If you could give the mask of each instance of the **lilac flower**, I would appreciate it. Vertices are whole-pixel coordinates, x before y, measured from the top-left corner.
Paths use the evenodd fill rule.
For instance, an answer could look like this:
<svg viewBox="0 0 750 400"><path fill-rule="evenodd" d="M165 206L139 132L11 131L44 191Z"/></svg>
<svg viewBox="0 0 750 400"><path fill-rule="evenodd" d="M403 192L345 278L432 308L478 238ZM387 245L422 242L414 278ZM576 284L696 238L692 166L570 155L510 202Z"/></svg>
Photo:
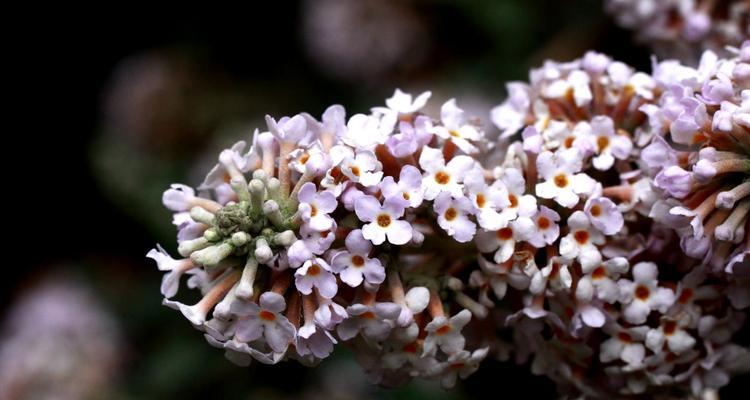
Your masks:
<svg viewBox="0 0 750 400"><path fill-rule="evenodd" d="M359 183L367 187L376 185L382 180L383 172L379 170L383 167L373 153L369 151L358 151L356 155L347 157L340 164L341 172L349 178L353 182Z"/></svg>
<svg viewBox="0 0 750 400"><path fill-rule="evenodd" d="M329 299L336 295L338 288L335 277L331 272L331 268L322 258L316 258L313 260L308 260L299 268L295 271L295 283L296 287L302 294L309 295L312 291L313 287L317 288L318 293L325 298Z"/></svg>
<svg viewBox="0 0 750 400"><path fill-rule="evenodd" d="M464 379L475 372L479 367L480 362L487 356L489 350L488 346L471 352L464 350L453 354L447 359L445 368L440 375L441 386L445 388L452 388L455 384L457 377L459 376Z"/></svg>
<svg viewBox="0 0 750 400"><path fill-rule="evenodd" d="M157 262L158 269L162 271L170 271L162 278L161 291L162 295L166 298L170 298L177 294L180 277L187 271L197 266L189 258L178 260L173 259L160 245L157 245L157 249L153 249L148 252L147 257L152 259Z"/></svg>
<svg viewBox="0 0 750 400"><path fill-rule="evenodd" d="M336 326L348 317L348 315L345 308L332 300L319 297L319 305L314 314L315 323L328 330L332 330Z"/></svg>
<svg viewBox="0 0 750 400"><path fill-rule="evenodd" d="M496 107L491 110L491 120L501 131L501 138L505 139L513 135L523 127L531 103L529 91L531 90L529 86L520 82L512 82L505 85L508 93L508 101Z"/></svg>
<svg viewBox="0 0 750 400"><path fill-rule="evenodd" d="M312 259L314 255L321 255L328 250L335 239L335 235L328 231L317 231L304 224L300 228L300 234L303 238L294 242L287 250L287 255L290 266L296 268L300 266L306 261ZM334 220L331 230L336 230L336 224Z"/></svg>
<svg viewBox="0 0 750 400"><path fill-rule="evenodd" d="M692 189L693 183L692 174L689 172L676 165L672 165L657 174L654 180L654 184L665 191L672 196L679 199L685 197Z"/></svg>
<svg viewBox="0 0 750 400"><path fill-rule="evenodd" d="M584 273L590 272L593 269L601 262L602 258L597 245L604 245L604 236L597 229L593 227L586 215L580 211L576 211L568 218L568 225L571 232L560 240L560 255L570 260L577 259L580 263Z"/></svg>
<svg viewBox="0 0 750 400"><path fill-rule="evenodd" d="M461 331L464 327L471 319L471 312L465 309L450 318L443 316L435 317L425 328L428 334L424 341L423 348L423 356L434 356L439 348L445 353L450 355L458 352L464 349L465 339L461 333Z"/></svg>
<svg viewBox="0 0 750 400"><path fill-rule="evenodd" d="M683 318L676 320L665 318L657 328L650 329L646 337L645 345L656 354L663 350L665 343L670 351L676 354L680 354L688 350L694 346L696 341L685 329L685 323Z"/></svg>
<svg viewBox="0 0 750 400"><path fill-rule="evenodd" d="M609 198L603 197L589 198L584 207L586 215L593 226L606 235L613 235L619 232L622 228L624 224L624 219L617 207Z"/></svg>
<svg viewBox="0 0 750 400"><path fill-rule="evenodd" d="M414 126L407 122L403 121L399 123L399 132L390 136L385 143L392 155L399 158L406 157L415 153L419 147L419 141Z"/></svg>
<svg viewBox="0 0 750 400"><path fill-rule="evenodd" d="M330 229L333 225L333 220L328 214L334 211L337 207L338 203L334 194L328 191L318 192L314 183L310 182L304 184L299 191L298 198L300 203L298 207L303 220L313 229L317 231L325 231Z"/></svg>
<svg viewBox="0 0 750 400"><path fill-rule="evenodd" d="M424 107L431 96L431 92L427 91L422 93L413 99L411 94L403 92L399 89L396 89L392 97L386 100L386 104L387 108L381 107L376 107L372 110L383 115L382 125L390 132L396 124L399 116L410 115L418 111Z"/></svg>
<svg viewBox="0 0 750 400"><path fill-rule="evenodd" d="M370 222L362 227L363 238L370 240L374 244L379 245L383 243L387 238L390 243L400 245L407 243L412 237L412 226L406 221L398 220L404 215L404 207L400 203L393 201L388 201L382 206L376 198L366 195L357 199L355 203L355 211L358 218L364 222Z"/></svg>
<svg viewBox="0 0 750 400"><path fill-rule="evenodd" d="M281 143L291 143L295 144L303 138L307 132L307 124L305 118L301 115L296 115L290 118L285 116L278 121L266 114L266 122L270 131L277 139Z"/></svg>
<svg viewBox="0 0 750 400"><path fill-rule="evenodd" d="M628 137L615 133L614 124L611 118L607 116L598 116L593 118L591 122L592 136L594 143L592 143L597 155L593 159L593 164L596 169L601 170L607 170L611 168L615 159L626 159L632 149L632 142Z"/></svg>
<svg viewBox="0 0 750 400"><path fill-rule="evenodd" d="M640 366L643 362L645 355L645 348L642 342L645 338L648 330L648 326L641 326L629 328L624 328L613 326L611 327L605 327L605 331L612 337L602 343L599 355L599 359L603 362L607 363L616 360L621 360L632 366Z"/></svg>
<svg viewBox="0 0 750 400"><path fill-rule="evenodd" d="M520 218L513 221L507 226L496 231L483 231L476 235L476 243L478 250L483 253L487 253L495 251L494 260L497 263L502 263L508 260L513 254L517 242L525 240L530 236L534 229L534 223L528 218Z"/></svg>
<svg viewBox="0 0 750 400"><path fill-rule="evenodd" d="M434 209L438 216L438 224L451 236L457 241L463 243L470 241L473 238L476 231L476 225L467 217L473 214L473 208L469 199L462 197L454 200L448 192L441 192L434 201Z"/></svg>
<svg viewBox="0 0 750 400"><path fill-rule="evenodd" d="M526 240L535 247L540 248L550 245L556 241L559 236L560 230L558 223L561 220L559 214L546 206L540 206L539 211L533 216L532 221L534 222L535 228Z"/></svg>
<svg viewBox="0 0 750 400"><path fill-rule="evenodd" d="M657 286L658 270L656 264L649 262L640 262L633 266L632 272L634 280L621 279L618 283L620 289L621 297L620 302L626 305L623 310L623 315L626 321L635 324L641 324L645 322L649 313L653 310L657 310L663 313L675 302L674 292L670 289Z"/></svg>
<svg viewBox="0 0 750 400"><path fill-rule="evenodd" d="M497 210L501 208L510 206L510 200L507 191L502 182L498 181L489 186L485 182L483 171L475 167L468 175L465 179L465 186L468 192L469 199L471 203L476 210L476 217L478 222L481 227L487 230L495 230L499 229L508 223L507 214L505 219Z"/></svg>
<svg viewBox="0 0 750 400"><path fill-rule="evenodd" d="M424 147L419 160L420 165L425 172L422 185L424 192L424 198L428 200L434 200L440 192L446 191L457 198L463 196L463 186L461 183L464 177L471 169L476 161L467 156L457 156L452 159L446 164L443 155L441 151L430 147Z"/></svg>
<svg viewBox="0 0 750 400"><path fill-rule="evenodd" d="M260 305L250 302L236 302L232 304L232 311L240 317L236 324L236 339L246 343L264 338L269 347L275 352L280 353L286 350L290 342L294 339L296 331L293 325L280 313L287 307L283 296L272 292L267 292L260 295Z"/></svg>
<svg viewBox="0 0 750 400"><path fill-rule="evenodd" d="M390 201L394 201L403 203L404 207L411 207L416 208L422 203L423 199L421 184L422 184L422 176L419 170L415 166L407 165L401 169L398 182L394 181L393 177L387 176L382 180L379 186L386 202Z"/></svg>
<svg viewBox="0 0 750 400"><path fill-rule="evenodd" d="M357 304L347 307L348 318L338 325L337 331L339 336L342 340L348 340L361 333L365 338L376 341L380 341L385 340L395 325L395 321L398 317L401 311L401 307L393 303L376 303L371 306L361 304Z"/></svg>
<svg viewBox="0 0 750 400"><path fill-rule="evenodd" d="M385 270L378 259L368 257L373 246L370 241L364 238L361 230L357 229L352 231L347 235L345 243L347 250L336 253L333 257L331 263L334 272L338 273L342 281L353 287L359 286L363 280L372 285L378 285L384 281L385 277Z"/></svg>
<svg viewBox="0 0 750 400"><path fill-rule="evenodd" d="M526 188L526 182L520 170L513 168L507 168L499 179L507 191L507 203L501 203L502 210L500 214L501 225L505 226L509 222L515 219L519 216L524 217L531 217L537 210L537 199L533 195L525 194Z"/></svg>
<svg viewBox="0 0 750 400"><path fill-rule="evenodd" d="M579 200L579 194L591 193L596 182L587 175L583 173L577 173L581 170L582 164L582 160L578 151L572 150L559 153L554 155L549 152L542 152L537 159L537 166L540 176L546 180L536 185L536 194L542 198L553 199L559 204L565 207L571 208L577 204Z"/></svg>

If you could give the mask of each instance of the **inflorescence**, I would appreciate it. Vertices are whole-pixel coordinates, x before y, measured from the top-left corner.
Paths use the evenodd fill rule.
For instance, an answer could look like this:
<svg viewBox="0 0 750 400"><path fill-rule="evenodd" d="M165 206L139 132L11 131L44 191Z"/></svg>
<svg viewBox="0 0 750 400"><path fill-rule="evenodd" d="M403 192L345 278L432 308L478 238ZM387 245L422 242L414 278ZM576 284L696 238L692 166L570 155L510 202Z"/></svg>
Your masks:
<svg viewBox="0 0 750 400"><path fill-rule="evenodd" d="M346 118L344 107L331 105L319 120L305 113L277 120L266 116L268 132L255 132L249 150L243 141L220 153L219 161L197 190L175 183L162 197L178 229L178 260L159 247L148 254L165 273L161 288L165 305L181 311L212 345L224 349L228 358L243 366L253 359L269 365L290 358L311 366L330 355L338 341L348 344L367 373L381 385L399 385L415 377L439 380L447 388L474 372L485 357L531 362L532 372L552 377L566 393L597 397L649 394L700 393L726 385L731 374L750 369L749 351L731 342L749 305L748 216L750 209L750 41L729 60L706 51L698 69L663 60L649 75L593 51L570 63L550 62L531 72L529 82L508 83L509 98L492 111L491 120L502 133L491 141L478 121L467 117L453 98L442 105L438 119L422 113L431 92L414 97L398 90L382 107ZM204 296L193 306L174 301L182 276Z"/></svg>

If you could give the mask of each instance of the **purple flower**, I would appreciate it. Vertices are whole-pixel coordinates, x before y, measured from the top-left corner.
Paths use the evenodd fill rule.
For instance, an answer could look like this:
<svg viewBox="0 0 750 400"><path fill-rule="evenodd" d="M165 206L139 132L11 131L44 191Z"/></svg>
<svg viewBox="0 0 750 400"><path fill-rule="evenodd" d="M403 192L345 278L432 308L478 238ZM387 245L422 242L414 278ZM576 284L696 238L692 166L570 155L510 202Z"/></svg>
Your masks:
<svg viewBox="0 0 750 400"><path fill-rule="evenodd" d="M295 284L297 289L303 294L308 295L312 293L313 286L317 289L318 293L325 298L329 299L336 295L338 288L335 276L331 272L330 266L322 258L314 258L316 259L306 261L295 273Z"/></svg>
<svg viewBox="0 0 750 400"><path fill-rule="evenodd" d="M430 147L424 147L420 156L419 163L425 172L422 184L424 192L424 198L428 200L434 200L440 192L446 191L457 198L463 196L463 186L461 183L464 177L472 168L477 161L465 155L457 156L450 160L446 165L445 160L441 151Z"/></svg>
<svg viewBox="0 0 750 400"><path fill-rule="evenodd" d="M383 303L376 303L370 306L362 304L353 304L347 308L348 318L338 325L337 332L339 336L342 340L348 340L353 338L360 333L366 338L377 341L381 341L386 339L395 325L395 321L401 312L401 306L394 303L385 302Z"/></svg>
<svg viewBox="0 0 750 400"><path fill-rule="evenodd" d="M333 220L328 214L334 211L337 207L338 203L334 194L328 191L318 192L314 183L310 182L304 184L299 191L298 198L300 203L298 209L303 220L313 229L317 231L325 231L330 229L333 225Z"/></svg>
<svg viewBox="0 0 750 400"><path fill-rule="evenodd" d="M412 237L412 226L406 221L399 220L404 214L404 208L402 204L394 201L388 201L383 205L374 197L365 195L357 199L355 203L355 211L358 218L364 222L370 222L362 227L363 238L370 240L373 244L380 245L387 239L391 244L402 245L410 241Z"/></svg>
<svg viewBox="0 0 750 400"><path fill-rule="evenodd" d="M293 325L280 313L287 307L283 296L273 292L265 292L260 297L260 304L239 301L232 304L232 311L241 318L236 322L235 338L243 342L252 342L263 337L270 348L277 353L284 352L295 336L296 331Z"/></svg>
<svg viewBox="0 0 750 400"><path fill-rule="evenodd" d="M473 238L476 231L476 224L467 218L473 214L473 208L471 203L468 198L462 197L454 200L448 192L441 192L434 201L434 209L438 216L438 224L451 236L457 241L463 243L470 241Z"/></svg>
<svg viewBox="0 0 750 400"><path fill-rule="evenodd" d="M364 280L373 285L378 285L384 281L385 277L385 270L378 259L369 258L370 251L372 250L372 245L370 241L364 238L361 230L357 229L350 232L345 239L346 251L341 251L334 255L331 261L333 271L339 274L340 279L352 287L358 287Z"/></svg>
<svg viewBox="0 0 750 400"><path fill-rule="evenodd" d="M398 182L394 181L393 177L387 176L382 180L379 186L382 194L386 202L391 201L403 203L404 207L409 207L416 208L423 202L422 187L422 174L417 168L411 165L406 165L401 169Z"/></svg>
<svg viewBox="0 0 750 400"><path fill-rule="evenodd" d="M609 198L603 197L591 198L585 203L584 211L594 227L606 235L613 235L619 232L622 228L624 224L624 219L622 214L614 203Z"/></svg>

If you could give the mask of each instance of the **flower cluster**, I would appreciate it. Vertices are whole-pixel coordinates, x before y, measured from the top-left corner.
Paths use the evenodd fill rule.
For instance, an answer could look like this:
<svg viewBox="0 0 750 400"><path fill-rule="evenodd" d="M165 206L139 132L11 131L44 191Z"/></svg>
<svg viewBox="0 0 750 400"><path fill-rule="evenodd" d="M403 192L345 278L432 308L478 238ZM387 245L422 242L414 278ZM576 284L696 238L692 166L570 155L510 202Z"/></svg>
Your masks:
<svg viewBox="0 0 750 400"><path fill-rule="evenodd" d="M695 395L727 384L729 374L750 367L750 352L731 343L731 337L742 325L745 315L737 310L748 306L747 291L739 277L727 276L733 265L745 267L747 213L742 207L742 185L746 178L742 140L750 133L747 129L747 100L742 105L744 59L719 60L709 51L698 71L670 60L656 65L653 75L638 72L603 55L591 52L571 63L549 63L531 72L530 83L509 83L509 99L493 110L493 121L508 138L521 131L495 175L523 173L529 192L536 196L540 209L535 217L533 240L507 251L514 259L495 254L491 268L529 281L522 308L504 319L528 334L516 337L515 350L519 362L534 354L533 372L546 374L571 392L598 398L692 390ZM669 144L702 145L702 150L679 152ZM713 204L719 195L735 201L722 207ZM725 131L718 132L716 126L723 121ZM710 251L712 240L723 240ZM700 261L690 258L700 251Z"/></svg>
<svg viewBox="0 0 750 400"><path fill-rule="evenodd" d="M665 193L652 212L652 217L673 227L679 234L683 251L692 257L701 259L714 270L742 276L750 275L747 263L742 262L748 253L747 239L750 184L750 42L746 42L735 59L719 59L710 51L705 53L698 68L683 67L669 61L657 64L655 73L668 89L659 102L644 109L654 125L654 140L644 150L644 161L653 176L654 185Z"/></svg>
<svg viewBox="0 0 750 400"><path fill-rule="evenodd" d="M750 26L747 21L750 14L750 4L741 0L726 1L704 0L605 0L606 11L613 15L619 25L636 31L639 40L651 44L660 54L671 56L682 56L689 59L699 55L701 50L706 49L720 50L727 45L738 46L750 33Z"/></svg>
<svg viewBox="0 0 750 400"><path fill-rule="evenodd" d="M165 305L178 309L235 363L248 364L252 359L269 364L292 358L310 366L327 357L339 341L347 344L373 379L383 385L397 385L415 377L439 380L446 388L475 371L487 355L505 360L512 353L519 364L533 358L532 371L549 376L571 394L606 397L652 393L698 393L725 385L729 375L749 366L748 352L731 341L742 325L748 301L747 273L748 154L748 50L747 43L734 59L721 59L708 52L698 70L665 60L648 75L595 51L567 64L549 61L530 73L530 81L508 83L509 99L491 111L491 121L501 130L498 147L452 98L441 106L439 119L422 113L430 92L415 97L397 90L384 106L346 118L343 106L330 106L319 121L306 113L267 122L268 132L256 132L249 150L243 141L224 151L197 193L190 187L174 184L162 197L178 228L178 260L159 247L148 254L165 273L162 286ZM204 297L192 306L173 300L184 274L189 288L199 288ZM513 329L513 343L502 341L497 329Z"/></svg>
<svg viewBox="0 0 750 400"><path fill-rule="evenodd" d="M264 363L274 363L290 357L310 365L328 356L338 341L348 342L361 357L371 359L367 371L386 384L417 376L439 379L446 387L475 370L488 349L468 350L461 330L476 315L484 316L486 309L470 299L448 303L455 296L445 278L454 261L431 256L425 250L454 248L456 257L472 257L471 242L478 229L499 229L510 221L510 208L501 216L500 207L508 202L508 189L500 182L488 185L485 172L475 158L487 144L482 130L451 99L442 106L440 120L419 113L431 95L428 91L415 98L398 90L385 106L373 108L371 114L357 114L347 118L341 105L328 108L319 121L306 113L277 120L267 116L268 132L256 132L248 151L243 141L222 152L197 193L188 186L174 185L164 193L163 202L173 212L178 231L178 253L185 258L174 259L160 247L148 253L166 273L161 286L166 305L180 310L193 324L204 331L210 344L226 349L228 357L243 364L253 358ZM193 306L174 301L182 275L189 275L188 286L200 289L204 297Z"/></svg>

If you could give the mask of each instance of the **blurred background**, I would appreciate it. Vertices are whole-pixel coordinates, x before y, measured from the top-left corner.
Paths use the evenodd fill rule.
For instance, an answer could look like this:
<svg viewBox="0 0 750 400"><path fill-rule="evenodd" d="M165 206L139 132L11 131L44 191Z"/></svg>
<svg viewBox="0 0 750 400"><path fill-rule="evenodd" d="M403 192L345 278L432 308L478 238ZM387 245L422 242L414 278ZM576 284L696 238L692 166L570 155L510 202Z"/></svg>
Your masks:
<svg viewBox="0 0 750 400"><path fill-rule="evenodd" d="M554 386L544 378L532 376L527 367L487 360L478 372L449 393L430 383L416 382L392 391L371 386L344 348L312 370L290 362L274 366L237 367L208 345L180 314L160 305L160 273L144 254L158 242L174 253L175 239L170 213L161 206L161 193L171 182L198 184L221 150L239 139L249 140L254 127L263 127L263 115L283 116L305 111L317 116L331 103L343 104L349 115L383 104L397 86L411 92L433 91L430 112L437 112L443 101L455 96L459 104L487 123L490 108L504 100L506 81L527 79L528 69L548 58L566 60L578 57L587 49L597 49L644 70L650 69L649 50L634 45L629 32L616 28L604 13L599 0L306 0L253 3L249 8L193 8L184 4L159 10L126 3L108 3L106 9L76 8L34 10L33 17L10 37L22 65L17 82L24 90L13 102L29 111L17 131L8 132L11 167L6 173L16 204L4 254L10 255L0 293L0 399L170 399L215 398L238 399L462 399L487 394L523 393L534 398L555 398ZM748 384L734 381L721 397L730 398Z"/></svg>

